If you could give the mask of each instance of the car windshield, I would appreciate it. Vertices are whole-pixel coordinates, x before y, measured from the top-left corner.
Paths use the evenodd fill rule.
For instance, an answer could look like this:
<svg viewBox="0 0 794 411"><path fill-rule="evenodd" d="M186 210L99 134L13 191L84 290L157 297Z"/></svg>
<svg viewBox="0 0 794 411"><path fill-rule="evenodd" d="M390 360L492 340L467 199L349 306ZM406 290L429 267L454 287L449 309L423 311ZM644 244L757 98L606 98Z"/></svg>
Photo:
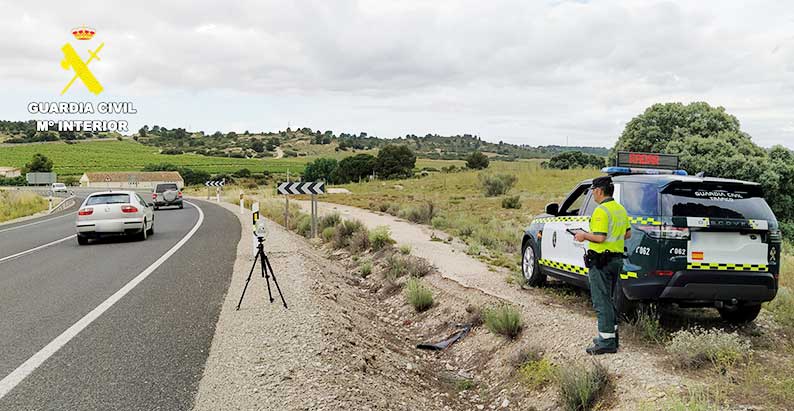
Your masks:
<svg viewBox="0 0 794 411"><path fill-rule="evenodd" d="M762 196L760 188L756 186L735 184L679 184L667 188L662 195L662 212L668 216L691 217L724 218L729 219L761 219L775 222L774 214Z"/></svg>
<svg viewBox="0 0 794 411"><path fill-rule="evenodd" d="M86 205L116 204L130 203L130 196L127 194L103 194L99 195L92 196L87 199Z"/></svg>
<svg viewBox="0 0 794 411"><path fill-rule="evenodd" d="M158 184L156 188L156 192L161 193L168 191L178 191L178 188L176 184Z"/></svg>

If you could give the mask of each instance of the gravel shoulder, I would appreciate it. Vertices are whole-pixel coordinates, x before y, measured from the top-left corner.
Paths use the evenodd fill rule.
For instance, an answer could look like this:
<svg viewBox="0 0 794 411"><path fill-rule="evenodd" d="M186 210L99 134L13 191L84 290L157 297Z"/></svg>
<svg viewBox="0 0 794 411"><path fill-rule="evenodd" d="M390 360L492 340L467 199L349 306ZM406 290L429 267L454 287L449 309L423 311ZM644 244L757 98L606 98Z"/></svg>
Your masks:
<svg viewBox="0 0 794 411"><path fill-rule="evenodd" d="M539 290L522 290L505 282L507 271L491 268L482 262L464 254L464 244L454 241L450 244L430 239L434 237L447 238L446 234L428 227L415 224L387 214L383 214L348 206L319 202L319 211L321 215L337 212L347 219L357 219L369 227L388 226L398 245L407 244L411 246L411 254L428 260L438 269L439 275L427 278L432 285L446 293L456 295L466 301L477 300L481 294L510 302L522 308L525 325L525 338L545 349L552 358L559 360L588 360L584 350L596 332L596 321L594 315L552 303ZM614 409L635 409L638 403L663 397L669 391L692 383L673 373L669 366L661 363L658 357L640 347L633 346L629 343L622 343L620 354L598 357L617 378L615 384L617 399ZM296 201L306 213L310 209L308 201Z"/></svg>

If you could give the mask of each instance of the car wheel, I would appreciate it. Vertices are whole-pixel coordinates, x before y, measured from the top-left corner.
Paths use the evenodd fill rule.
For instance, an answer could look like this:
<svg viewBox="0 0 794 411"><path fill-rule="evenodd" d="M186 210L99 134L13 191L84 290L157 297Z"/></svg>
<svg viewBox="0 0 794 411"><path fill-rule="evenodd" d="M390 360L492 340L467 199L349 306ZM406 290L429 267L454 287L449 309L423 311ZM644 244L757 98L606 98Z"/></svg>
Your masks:
<svg viewBox="0 0 794 411"><path fill-rule="evenodd" d="M529 286L535 287L543 285L546 280L546 275L541 273L533 240L526 241L526 243L522 252L522 272L526 281Z"/></svg>
<svg viewBox="0 0 794 411"><path fill-rule="evenodd" d="M733 324L741 324L751 322L756 319L759 314L762 305L742 305L734 309L720 308L718 310L723 320Z"/></svg>
<svg viewBox="0 0 794 411"><path fill-rule="evenodd" d="M77 241L79 245L87 245L89 241L89 239L88 238L83 236L77 235Z"/></svg>
<svg viewBox="0 0 794 411"><path fill-rule="evenodd" d="M617 278L614 284L613 291L613 302L616 311L621 319L627 322L633 323L637 320L639 312L638 305L635 301L629 300L623 291L620 278Z"/></svg>
<svg viewBox="0 0 794 411"><path fill-rule="evenodd" d="M152 220L150 228L149 227L147 235L148 234L150 236L154 234L154 220Z"/></svg>
<svg viewBox="0 0 794 411"><path fill-rule="evenodd" d="M148 220L144 219L143 228L142 228L140 233L137 236L139 241L145 241L148 237L148 231L146 228L147 221Z"/></svg>

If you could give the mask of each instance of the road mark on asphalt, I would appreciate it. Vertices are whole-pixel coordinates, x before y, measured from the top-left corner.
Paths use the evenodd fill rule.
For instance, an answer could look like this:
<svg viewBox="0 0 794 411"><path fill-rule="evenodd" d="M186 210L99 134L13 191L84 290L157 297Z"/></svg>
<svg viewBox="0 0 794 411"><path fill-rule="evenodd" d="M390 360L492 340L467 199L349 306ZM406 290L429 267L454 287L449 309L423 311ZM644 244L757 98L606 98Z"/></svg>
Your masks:
<svg viewBox="0 0 794 411"><path fill-rule="evenodd" d="M45 244L23 251L9 256L0 258L0 264L5 262L24 255L29 254L34 252L63 242L72 239L76 237L76 234L74 234L64 238Z"/></svg>
<svg viewBox="0 0 794 411"><path fill-rule="evenodd" d="M152 264L116 292L62 333L0 381L0 400L2 398L60 349L131 291L171 257L198 231L204 220L204 214L200 207L189 201L184 202L195 207L199 214L198 220L194 226L184 237Z"/></svg>
<svg viewBox="0 0 794 411"><path fill-rule="evenodd" d="M71 216L71 217L75 217L73 213L69 213L56 217L47 219L12 227L4 229L0 229L0 233L1 233L14 230L21 228L27 227L43 223Z"/></svg>

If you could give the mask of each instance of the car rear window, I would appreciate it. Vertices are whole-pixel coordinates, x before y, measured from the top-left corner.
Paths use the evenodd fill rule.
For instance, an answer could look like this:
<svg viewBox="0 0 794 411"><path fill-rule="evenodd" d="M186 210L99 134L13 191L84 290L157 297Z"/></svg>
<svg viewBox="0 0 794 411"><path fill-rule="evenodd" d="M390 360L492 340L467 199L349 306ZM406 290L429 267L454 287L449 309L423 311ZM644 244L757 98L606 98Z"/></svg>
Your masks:
<svg viewBox="0 0 794 411"><path fill-rule="evenodd" d="M667 216L720 218L737 219L761 219L775 222L774 214L762 196L761 188L757 186L734 184L695 184L684 183L671 185L662 192L662 212Z"/></svg>
<svg viewBox="0 0 794 411"><path fill-rule="evenodd" d="M621 183L620 202L624 207L629 215L634 216L655 216L659 215L659 191L657 186L653 184L649 184L632 182Z"/></svg>
<svg viewBox="0 0 794 411"><path fill-rule="evenodd" d="M92 196L87 199L86 205L116 204L121 204L130 203L130 196L127 194L102 194L98 195Z"/></svg>
<svg viewBox="0 0 794 411"><path fill-rule="evenodd" d="M156 192L161 193L172 190L174 191L178 191L178 188L176 184L158 184L156 188Z"/></svg>

